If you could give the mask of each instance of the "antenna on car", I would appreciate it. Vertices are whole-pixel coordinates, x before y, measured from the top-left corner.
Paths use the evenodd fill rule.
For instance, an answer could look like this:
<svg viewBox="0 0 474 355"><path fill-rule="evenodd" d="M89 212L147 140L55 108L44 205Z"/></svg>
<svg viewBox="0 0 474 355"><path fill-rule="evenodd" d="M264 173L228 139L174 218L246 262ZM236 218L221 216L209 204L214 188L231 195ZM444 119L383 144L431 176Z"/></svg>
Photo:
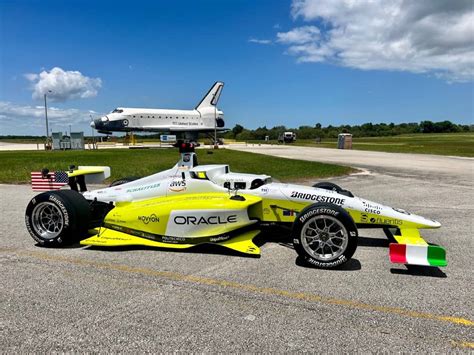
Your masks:
<svg viewBox="0 0 474 355"><path fill-rule="evenodd" d="M238 194L238 189L237 187L236 189L234 184L234 188L231 188L230 182L226 182L223 187L227 187L229 195L231 200L244 201L245 201L245 198L243 196L239 195Z"/></svg>

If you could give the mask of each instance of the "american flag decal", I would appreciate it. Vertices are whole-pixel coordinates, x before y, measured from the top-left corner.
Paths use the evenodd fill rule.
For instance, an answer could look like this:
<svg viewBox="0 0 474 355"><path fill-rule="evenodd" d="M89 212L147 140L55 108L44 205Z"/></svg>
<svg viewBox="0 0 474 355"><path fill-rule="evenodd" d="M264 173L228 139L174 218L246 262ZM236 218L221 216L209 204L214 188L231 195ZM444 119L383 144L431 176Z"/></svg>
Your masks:
<svg viewBox="0 0 474 355"><path fill-rule="evenodd" d="M292 210L283 210L283 216L294 216L294 211Z"/></svg>
<svg viewBox="0 0 474 355"><path fill-rule="evenodd" d="M64 171L60 171L52 172L48 173L46 177L43 177L41 170L40 172L31 172L31 182L33 191L43 191L58 190L69 182L68 174Z"/></svg>

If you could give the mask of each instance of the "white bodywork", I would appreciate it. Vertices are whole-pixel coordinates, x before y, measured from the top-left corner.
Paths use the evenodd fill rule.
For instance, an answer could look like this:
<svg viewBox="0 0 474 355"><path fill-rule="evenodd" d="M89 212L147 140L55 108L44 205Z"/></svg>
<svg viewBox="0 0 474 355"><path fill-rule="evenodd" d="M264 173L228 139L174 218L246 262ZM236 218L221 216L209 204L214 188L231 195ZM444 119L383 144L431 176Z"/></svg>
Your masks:
<svg viewBox="0 0 474 355"><path fill-rule="evenodd" d="M366 213L371 218L366 221L366 224L387 224L386 217L422 225L426 228L439 228L441 223L417 215L411 214L401 209L397 209L357 197L350 197L331 190L293 184L277 183L272 182L270 176L253 174L231 173L228 165L200 165L193 167L190 153L184 153L182 159L171 169L137 180L121 185L83 193L84 197L89 200L95 199L105 202L132 202L162 196L169 196L186 193L227 192L232 195L238 192L277 201L289 201L301 204L301 209L306 205L319 202L331 203L347 209ZM396 222L391 221L390 224L397 228Z"/></svg>
<svg viewBox="0 0 474 355"><path fill-rule="evenodd" d="M91 122L91 126L101 132L120 132L139 131L162 132L174 132L178 133L187 132L210 132L216 130L220 131L224 129L223 112L216 107L221 94L224 84L223 82L216 82L211 88L198 105L192 110L160 109L118 107L108 114Z"/></svg>

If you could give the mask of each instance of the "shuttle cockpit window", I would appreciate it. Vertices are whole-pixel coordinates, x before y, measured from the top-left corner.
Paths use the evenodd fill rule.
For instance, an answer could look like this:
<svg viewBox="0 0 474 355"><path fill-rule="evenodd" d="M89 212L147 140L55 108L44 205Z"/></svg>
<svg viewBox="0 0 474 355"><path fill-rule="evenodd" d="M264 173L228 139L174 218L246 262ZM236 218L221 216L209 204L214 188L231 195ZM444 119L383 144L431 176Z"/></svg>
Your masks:
<svg viewBox="0 0 474 355"><path fill-rule="evenodd" d="M113 110L112 113L123 113L123 111L124 110L120 109L117 108Z"/></svg>

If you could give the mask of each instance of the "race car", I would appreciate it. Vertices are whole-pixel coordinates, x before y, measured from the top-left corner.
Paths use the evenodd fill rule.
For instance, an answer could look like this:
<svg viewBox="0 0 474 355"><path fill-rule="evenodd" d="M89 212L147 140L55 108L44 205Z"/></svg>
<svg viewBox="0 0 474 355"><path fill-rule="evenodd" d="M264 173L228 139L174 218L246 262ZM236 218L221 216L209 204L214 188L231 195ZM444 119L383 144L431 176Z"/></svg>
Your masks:
<svg viewBox="0 0 474 355"><path fill-rule="evenodd" d="M106 247L139 245L164 248L183 249L206 243L217 244L248 255L260 255L260 249L252 240L265 228L277 226L288 232L295 250L304 262L319 268L336 268L348 262L356 250L358 242L358 228L381 228L393 242L389 244L390 262L426 266L447 266L445 248L427 243L420 235L420 229L440 228L439 222L355 196L349 191L327 181L309 186L273 182L271 176L231 172L228 165L199 165L193 147L184 143L180 149L181 158L173 168L139 179L122 179L105 188L87 191L86 182L108 177L111 171L106 167L87 167L71 168L67 173L71 190L46 191L36 196L28 203L25 216L26 226L30 234L40 245L55 247L78 242L83 245Z"/></svg>

